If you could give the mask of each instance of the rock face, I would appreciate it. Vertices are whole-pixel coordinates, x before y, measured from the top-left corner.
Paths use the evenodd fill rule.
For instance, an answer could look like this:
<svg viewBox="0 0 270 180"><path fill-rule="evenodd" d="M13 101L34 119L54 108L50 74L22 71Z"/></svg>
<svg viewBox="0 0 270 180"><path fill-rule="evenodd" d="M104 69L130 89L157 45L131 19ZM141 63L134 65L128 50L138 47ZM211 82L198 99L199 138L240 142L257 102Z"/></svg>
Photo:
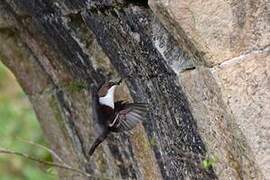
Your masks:
<svg viewBox="0 0 270 180"><path fill-rule="evenodd" d="M270 116L270 90L269 72L270 68L270 49L268 48L264 50L254 51L251 53L243 55L225 62L211 70L214 77L215 77L221 88L222 97L225 103L230 107L235 118L235 122L239 126L246 138L249 145L255 156L256 162L265 176L266 177L270 177L269 169L270 169L270 126L269 122Z"/></svg>
<svg viewBox="0 0 270 180"><path fill-rule="evenodd" d="M22 1L8 1L2 0L0 4L0 58L13 72L30 99L46 136L53 150L72 167L78 168L90 174L93 179L263 179L270 176L269 157L269 102L270 98L269 67L269 11L266 1L180 1L174 0L148 1L149 5L144 1L115 0L109 1L86 1L82 0L66 1L59 0L49 1L36 0ZM132 135L121 134L110 137L97 151L90 161L86 153L96 133L94 123L91 117L91 93L90 84L97 86L104 81L115 76L125 77L126 85L120 91L121 96L137 102L149 102L149 120L137 127ZM60 169L59 176L63 179L88 179L83 175Z"/></svg>
<svg viewBox="0 0 270 180"><path fill-rule="evenodd" d="M269 2L261 0L257 1L226 1L214 0L198 1L190 0L186 1L168 0L162 0L158 1L150 0L149 4L153 11L162 21L166 27L177 39L180 44L187 40L191 42L189 46L199 51L196 62L204 62L195 64L196 69L191 71L179 73L179 79L188 97L193 114L198 123L199 128L210 152L214 154L221 160L219 165L215 166L217 171L223 171L218 177L226 179L230 178L235 179L246 177L243 179L268 179L270 176L270 150L270 128L269 124L270 114L269 108L270 96L270 66L270 50L269 46L270 40L270 25ZM255 171L252 166L253 162L258 167ZM230 151L235 162L231 163ZM241 173L237 172L237 167L242 168ZM225 162L228 162L227 166L221 165ZM258 173L251 173L258 170ZM236 162L241 163L236 166Z"/></svg>
<svg viewBox="0 0 270 180"><path fill-rule="evenodd" d="M172 0L157 0L159 1L150 0L149 4L152 8L154 13L159 14L159 16L170 29L175 30L176 34L180 34L184 33L199 51L203 54L205 62L208 66L212 66L216 65L245 53L266 48L269 44L270 40L269 11L269 2L262 0L255 1L251 0L246 1L236 0L230 0L226 1L220 0L188 0L184 1Z"/></svg>

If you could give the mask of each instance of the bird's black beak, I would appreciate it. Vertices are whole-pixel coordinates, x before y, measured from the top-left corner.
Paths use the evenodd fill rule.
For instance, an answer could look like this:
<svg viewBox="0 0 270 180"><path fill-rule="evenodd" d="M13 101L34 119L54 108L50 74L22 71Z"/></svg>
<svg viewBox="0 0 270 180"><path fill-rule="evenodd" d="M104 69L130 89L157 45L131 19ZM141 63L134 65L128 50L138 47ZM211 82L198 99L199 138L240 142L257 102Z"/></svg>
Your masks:
<svg viewBox="0 0 270 180"><path fill-rule="evenodd" d="M115 84L120 85L122 81L122 78L119 78L118 82Z"/></svg>
<svg viewBox="0 0 270 180"><path fill-rule="evenodd" d="M118 78L110 82L113 82L114 85L120 85L122 81L122 78Z"/></svg>

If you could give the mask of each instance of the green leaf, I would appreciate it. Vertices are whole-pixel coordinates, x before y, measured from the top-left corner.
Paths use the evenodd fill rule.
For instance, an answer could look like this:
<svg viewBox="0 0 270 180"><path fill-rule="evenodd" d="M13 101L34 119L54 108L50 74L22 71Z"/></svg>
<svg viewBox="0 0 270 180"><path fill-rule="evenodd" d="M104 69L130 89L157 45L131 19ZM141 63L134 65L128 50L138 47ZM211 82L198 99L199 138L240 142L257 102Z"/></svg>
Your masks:
<svg viewBox="0 0 270 180"><path fill-rule="evenodd" d="M204 160L203 159L202 164L203 168L206 169L212 168L216 162L217 161L213 158L209 158Z"/></svg>

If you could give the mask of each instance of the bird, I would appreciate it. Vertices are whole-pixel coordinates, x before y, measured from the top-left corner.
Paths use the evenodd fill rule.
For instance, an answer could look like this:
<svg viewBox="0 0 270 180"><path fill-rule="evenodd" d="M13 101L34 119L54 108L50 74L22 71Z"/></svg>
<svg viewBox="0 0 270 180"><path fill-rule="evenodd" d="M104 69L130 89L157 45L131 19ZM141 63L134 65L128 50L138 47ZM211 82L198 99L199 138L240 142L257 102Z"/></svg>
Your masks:
<svg viewBox="0 0 270 180"><path fill-rule="evenodd" d="M92 90L92 99L93 117L99 125L98 127L101 127L98 137L94 141L88 153L89 156L92 156L96 149L112 132L117 133L129 131L133 129L136 125L145 120L148 112L148 107L147 103L131 103L123 101L118 101L114 102L115 97L114 96L115 91L116 87L120 85L123 79L118 80L105 82L98 90Z"/></svg>

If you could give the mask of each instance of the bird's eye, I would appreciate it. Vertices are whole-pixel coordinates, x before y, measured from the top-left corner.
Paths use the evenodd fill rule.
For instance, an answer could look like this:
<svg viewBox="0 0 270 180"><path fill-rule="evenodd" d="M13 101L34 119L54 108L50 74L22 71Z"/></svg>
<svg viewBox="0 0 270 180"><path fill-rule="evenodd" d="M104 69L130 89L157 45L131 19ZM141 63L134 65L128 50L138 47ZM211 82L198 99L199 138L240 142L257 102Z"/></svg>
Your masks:
<svg viewBox="0 0 270 180"><path fill-rule="evenodd" d="M108 87L112 87L113 85L113 83L111 82L109 82Z"/></svg>

